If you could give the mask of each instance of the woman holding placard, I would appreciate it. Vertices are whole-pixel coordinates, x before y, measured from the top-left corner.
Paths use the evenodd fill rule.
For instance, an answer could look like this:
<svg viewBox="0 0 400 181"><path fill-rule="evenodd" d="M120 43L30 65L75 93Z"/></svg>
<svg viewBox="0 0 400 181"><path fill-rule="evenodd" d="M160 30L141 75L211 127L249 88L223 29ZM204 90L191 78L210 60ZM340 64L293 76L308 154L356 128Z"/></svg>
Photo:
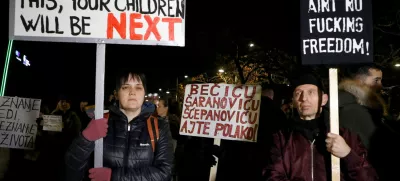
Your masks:
<svg viewBox="0 0 400 181"><path fill-rule="evenodd" d="M139 180L144 181L150 180L165 181L169 180L171 175L172 157L172 150L171 135L168 123L160 118L153 116L156 110L154 104L144 101L146 90L146 80L144 75L132 72L127 72L118 77L117 84L119 106L111 105L109 112L109 119L92 120L78 138L75 139L66 155L66 180L76 181L82 179L89 169L89 177L93 180L116 181L128 180L133 181ZM89 168L89 158L95 147L95 141L104 137L103 150L103 168Z"/></svg>

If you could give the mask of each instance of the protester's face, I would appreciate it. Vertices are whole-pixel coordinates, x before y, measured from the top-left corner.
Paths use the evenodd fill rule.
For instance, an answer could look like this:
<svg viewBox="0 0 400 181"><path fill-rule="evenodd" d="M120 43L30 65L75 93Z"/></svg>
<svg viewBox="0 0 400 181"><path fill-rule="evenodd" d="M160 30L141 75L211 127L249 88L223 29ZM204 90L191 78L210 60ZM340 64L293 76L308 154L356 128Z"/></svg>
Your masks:
<svg viewBox="0 0 400 181"><path fill-rule="evenodd" d="M287 113L289 111L290 107L290 105L288 104L284 104L281 106L281 110L285 113Z"/></svg>
<svg viewBox="0 0 400 181"><path fill-rule="evenodd" d="M60 100L61 107L64 109L67 109L68 107L68 102L65 100Z"/></svg>
<svg viewBox="0 0 400 181"><path fill-rule="evenodd" d="M142 81L130 75L127 82L126 83L121 85L121 87L118 92L118 98L120 103L120 107L125 110L134 110L139 109L143 105L145 93L144 87Z"/></svg>
<svg viewBox="0 0 400 181"><path fill-rule="evenodd" d="M162 116L166 116L168 111L168 107L167 107L163 104L165 104L165 101L163 100L159 100L161 101L158 101L157 107L157 111L158 115Z"/></svg>
<svg viewBox="0 0 400 181"><path fill-rule="evenodd" d="M369 74L363 81L363 83L367 85L371 88L377 91L378 93L382 88L382 78L383 74L382 71L375 69L369 69Z"/></svg>
<svg viewBox="0 0 400 181"><path fill-rule="evenodd" d="M82 109L89 104L87 103L89 102L83 101L81 102L80 103L80 108Z"/></svg>
<svg viewBox="0 0 400 181"><path fill-rule="evenodd" d="M293 94L293 98L294 106L296 107L299 114L301 118L307 120L314 119L316 115L320 109L319 105L319 100L318 87L314 85L308 84L297 86ZM325 105L327 101L327 98L324 94L321 106Z"/></svg>

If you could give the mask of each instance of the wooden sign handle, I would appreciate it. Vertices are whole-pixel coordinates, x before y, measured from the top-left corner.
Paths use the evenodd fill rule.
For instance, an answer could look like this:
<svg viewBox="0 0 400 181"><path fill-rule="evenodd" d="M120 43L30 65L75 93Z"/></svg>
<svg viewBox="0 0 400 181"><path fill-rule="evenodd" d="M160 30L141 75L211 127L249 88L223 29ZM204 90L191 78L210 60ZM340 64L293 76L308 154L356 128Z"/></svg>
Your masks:
<svg viewBox="0 0 400 181"><path fill-rule="evenodd" d="M217 162L216 165L215 164L212 168L211 166L209 181L216 181L217 173L218 163L218 159L219 158L215 157ZM216 138L214 138L214 145L220 146L221 140L222 139Z"/></svg>
<svg viewBox="0 0 400 181"><path fill-rule="evenodd" d="M336 68L330 68L329 71L329 84L330 114L330 132L335 134L339 134L339 121L338 100L338 73ZM333 155L331 155L332 181L340 181L340 158L337 157Z"/></svg>

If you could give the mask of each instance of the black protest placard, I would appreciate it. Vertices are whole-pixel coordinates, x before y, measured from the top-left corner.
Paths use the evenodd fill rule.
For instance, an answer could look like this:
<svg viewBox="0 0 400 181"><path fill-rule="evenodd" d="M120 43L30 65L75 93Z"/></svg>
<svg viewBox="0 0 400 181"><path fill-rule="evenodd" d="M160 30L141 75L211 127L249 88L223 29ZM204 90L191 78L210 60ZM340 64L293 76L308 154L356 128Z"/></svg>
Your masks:
<svg viewBox="0 0 400 181"><path fill-rule="evenodd" d="M301 52L303 64L333 64L356 63L364 63L373 62L373 33L371 0L301 0Z"/></svg>
<svg viewBox="0 0 400 181"><path fill-rule="evenodd" d="M33 149L35 144L35 140L37 131L37 127L36 120L39 115L40 109L41 100L37 99L22 98L14 97L0 97L0 147L10 148L29 149Z"/></svg>

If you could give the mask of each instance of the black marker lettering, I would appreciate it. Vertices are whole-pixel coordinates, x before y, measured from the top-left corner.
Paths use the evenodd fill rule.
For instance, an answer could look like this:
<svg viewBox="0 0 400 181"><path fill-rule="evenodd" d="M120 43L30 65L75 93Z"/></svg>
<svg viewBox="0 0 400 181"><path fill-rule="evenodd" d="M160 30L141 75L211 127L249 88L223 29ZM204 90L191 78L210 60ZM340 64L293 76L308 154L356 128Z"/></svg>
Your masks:
<svg viewBox="0 0 400 181"><path fill-rule="evenodd" d="M136 11L137 3L136 5L137 1L135 0L125 0L127 1L126 6L126 10L129 11Z"/></svg>
<svg viewBox="0 0 400 181"><path fill-rule="evenodd" d="M11 102L10 106L14 106L15 108L19 109L18 103L19 99L20 98L13 99L15 98L11 98Z"/></svg>
<svg viewBox="0 0 400 181"><path fill-rule="evenodd" d="M151 0L148 0L147 5L148 3L148 12L149 14L153 14L157 12L158 6L157 0L152 0L152 1L154 5L154 10L151 9Z"/></svg>
<svg viewBox="0 0 400 181"><path fill-rule="evenodd" d="M78 7L82 10L86 10L88 8L88 4L87 0L83 0L83 5L81 4L82 0L79 0L78 5Z"/></svg>
<svg viewBox="0 0 400 181"><path fill-rule="evenodd" d="M38 7L39 9L39 1L37 0L29 0L29 5L31 9L33 7L33 3L35 3L37 9Z"/></svg>
<svg viewBox="0 0 400 181"><path fill-rule="evenodd" d="M30 135L34 135L36 131L34 130L37 130L37 125L36 124L32 124L30 128L29 133L27 129L27 133L32 134Z"/></svg>
<svg viewBox="0 0 400 181"><path fill-rule="evenodd" d="M106 10L107 12L111 12L107 6L109 4L110 0L101 0L100 5L100 9L101 11Z"/></svg>
<svg viewBox="0 0 400 181"><path fill-rule="evenodd" d="M5 109L0 109L0 118L5 118Z"/></svg>
<svg viewBox="0 0 400 181"><path fill-rule="evenodd" d="M52 29L51 27L52 23L50 22L51 17L47 16L39 15L40 17L41 27L41 31L42 33L53 34L63 34L64 32L60 30L59 20L58 17L55 17L54 19L55 27L54 25ZM21 106L25 109L32 110L32 101L34 101L35 100L27 99L21 99L17 100L18 104L17 108L19 108Z"/></svg>
<svg viewBox="0 0 400 181"><path fill-rule="evenodd" d="M22 22L26 32L30 32L28 31L31 29L34 31L36 31L37 26L40 19L41 15L39 14L34 25L33 24L33 19L27 21L29 22L27 23L23 15L20 16ZM6 102L3 103L3 104L4 105Z"/></svg>
<svg viewBox="0 0 400 181"><path fill-rule="evenodd" d="M11 109L9 109L7 110L6 119L13 119L14 116L14 120L16 120L17 110L14 115L14 111Z"/></svg>
<svg viewBox="0 0 400 181"><path fill-rule="evenodd" d="M3 124L7 122L4 121L0 121L0 130L5 130L4 127L4 125Z"/></svg>
<svg viewBox="0 0 400 181"><path fill-rule="evenodd" d="M85 27L90 26L90 23L86 23L85 20L88 20L89 22L90 18L91 17L82 17L82 34L86 35L90 35L91 33L90 32L86 32L85 29Z"/></svg>
<svg viewBox="0 0 400 181"><path fill-rule="evenodd" d="M117 0L114 1L115 7L118 11L122 11L121 12L126 10L127 8L127 6L124 6L124 8L119 7L118 4L119 1ZM128 0L127 1L127 5L129 3Z"/></svg>
<svg viewBox="0 0 400 181"><path fill-rule="evenodd" d="M92 10L98 10L99 6L99 4L98 0L94 0L94 2L91 0L89 0L89 4L88 2L89 6L89 9Z"/></svg>
<svg viewBox="0 0 400 181"><path fill-rule="evenodd" d="M33 99L32 110L34 110L40 111L40 100L36 99L34 101Z"/></svg>
<svg viewBox="0 0 400 181"><path fill-rule="evenodd" d="M7 100L3 102L0 106L1 107L8 107L11 105L6 105L6 102L7 104L10 100L10 98L6 97L4 97L2 98Z"/></svg>
<svg viewBox="0 0 400 181"><path fill-rule="evenodd" d="M78 36L80 34L81 30L81 28L78 23L79 23L79 18L75 16L71 16L70 19L71 35L76 36ZM78 29L77 31L74 29Z"/></svg>
<svg viewBox="0 0 400 181"><path fill-rule="evenodd" d="M168 12L167 10L168 14L168 17L175 17L175 15L171 14L171 10L174 8L171 6L173 4L170 2L174 0L168 0Z"/></svg>
<svg viewBox="0 0 400 181"><path fill-rule="evenodd" d="M8 140L8 135L10 134L6 133L3 133L1 134L3 138L1 140L0 145L9 145L4 141Z"/></svg>
<svg viewBox="0 0 400 181"><path fill-rule="evenodd" d="M55 32L54 30L50 30L50 24L48 16L46 16L46 22L45 20L46 28L46 33L51 34ZM43 15L42 17L42 22L43 20Z"/></svg>
<svg viewBox="0 0 400 181"><path fill-rule="evenodd" d="M53 6L49 6L49 4L46 4L46 8L49 10L53 10L57 8L57 4L56 0L46 0L50 2L51 2Z"/></svg>
<svg viewBox="0 0 400 181"><path fill-rule="evenodd" d="M82 21L81 20L81 25L79 24L80 20L81 19L75 16L71 16L70 19L71 35L76 36L81 35L79 34L88 35L92 34L90 32L86 32L86 29L84 29L88 26L90 26L90 23L86 22L90 20L90 17L81 17Z"/></svg>
<svg viewBox="0 0 400 181"><path fill-rule="evenodd" d="M161 12L163 16L167 16L163 8L166 7L167 3L166 4L165 0L159 0L159 7L158 16L159 14L159 17Z"/></svg>
<svg viewBox="0 0 400 181"><path fill-rule="evenodd" d="M13 127L11 125L14 125L12 123L14 122L8 122L8 124L6 128L6 131L12 131ZM9 127L11 126L11 128Z"/></svg>
<svg viewBox="0 0 400 181"><path fill-rule="evenodd" d="M25 138L24 142L25 140L25 147L29 148L33 148L34 147L34 143L33 136L30 136L26 135ZM29 137L29 141L28 139Z"/></svg>
<svg viewBox="0 0 400 181"><path fill-rule="evenodd" d="M176 9L176 16L178 16L182 18L183 20L185 15L184 12L184 8L185 6L183 2L185 0L176 0L177 4ZM182 3L179 3L180 2Z"/></svg>

